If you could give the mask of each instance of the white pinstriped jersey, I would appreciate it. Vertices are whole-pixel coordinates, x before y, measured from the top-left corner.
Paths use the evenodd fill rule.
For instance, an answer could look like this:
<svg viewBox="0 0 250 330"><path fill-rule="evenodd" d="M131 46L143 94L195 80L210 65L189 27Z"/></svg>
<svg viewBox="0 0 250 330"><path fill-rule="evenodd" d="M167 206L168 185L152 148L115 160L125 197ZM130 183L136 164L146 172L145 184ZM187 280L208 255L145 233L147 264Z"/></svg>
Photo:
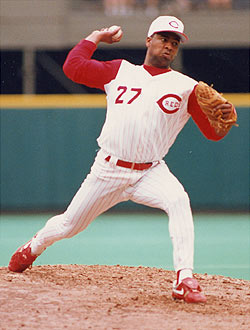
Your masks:
<svg viewBox="0 0 250 330"><path fill-rule="evenodd" d="M169 149L174 142L177 136L190 117L190 115L187 111L187 104L189 96L197 82L191 78L185 75L173 70L153 76L141 66L135 65L123 60L115 79L104 86L107 97L107 110L106 119L101 134L97 140L100 147L107 152L123 160L134 162L147 162L160 160L167 154Z"/></svg>

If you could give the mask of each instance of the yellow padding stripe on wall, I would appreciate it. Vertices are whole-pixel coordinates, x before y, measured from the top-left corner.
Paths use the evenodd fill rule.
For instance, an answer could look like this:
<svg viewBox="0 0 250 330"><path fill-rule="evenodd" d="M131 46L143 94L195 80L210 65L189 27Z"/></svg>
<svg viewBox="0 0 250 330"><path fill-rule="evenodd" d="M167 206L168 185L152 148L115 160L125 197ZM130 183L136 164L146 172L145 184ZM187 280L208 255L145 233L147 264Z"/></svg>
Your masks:
<svg viewBox="0 0 250 330"><path fill-rule="evenodd" d="M0 102L1 108L27 109L52 108L102 108L106 107L106 95L102 94L73 94L75 95L67 94L62 94L58 95L50 94L48 95L0 95Z"/></svg>
<svg viewBox="0 0 250 330"><path fill-rule="evenodd" d="M63 94L57 95L53 94L45 95L22 95L0 95L0 104L1 108L8 109L12 108L15 109L30 109L61 108L106 108L106 96L103 94ZM243 107L250 107L250 94L245 93L233 94L226 94L225 92L224 97L226 98L236 106Z"/></svg>

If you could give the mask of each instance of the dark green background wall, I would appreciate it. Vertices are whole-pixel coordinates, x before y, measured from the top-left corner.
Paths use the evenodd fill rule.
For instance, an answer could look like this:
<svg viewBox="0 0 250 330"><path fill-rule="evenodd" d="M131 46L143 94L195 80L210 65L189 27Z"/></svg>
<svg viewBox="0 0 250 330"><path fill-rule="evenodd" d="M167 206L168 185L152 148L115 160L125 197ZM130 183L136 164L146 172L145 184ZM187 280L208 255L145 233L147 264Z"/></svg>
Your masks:
<svg viewBox="0 0 250 330"><path fill-rule="evenodd" d="M105 118L105 109L43 109L39 110L3 109L1 113L1 205L2 211L46 210L64 210L79 187L83 179L89 171L98 147L96 141ZM239 128L233 127L228 136L218 143L206 140L191 119L177 139L166 158L167 163L172 171L183 184L190 196L193 210L229 210L244 211L249 209L249 108L237 108L239 120ZM116 205L115 210L142 210L146 207L129 202Z"/></svg>

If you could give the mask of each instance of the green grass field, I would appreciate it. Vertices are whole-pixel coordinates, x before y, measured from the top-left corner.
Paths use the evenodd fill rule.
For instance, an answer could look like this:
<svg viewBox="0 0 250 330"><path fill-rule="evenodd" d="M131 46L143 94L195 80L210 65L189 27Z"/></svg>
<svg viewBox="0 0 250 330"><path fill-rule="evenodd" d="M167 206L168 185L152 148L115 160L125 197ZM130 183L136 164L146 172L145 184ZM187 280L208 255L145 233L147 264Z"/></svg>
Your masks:
<svg viewBox="0 0 250 330"><path fill-rule="evenodd" d="M130 213L126 214L106 213L95 220L85 231L70 239L59 241L49 248L36 260L35 265L52 264L82 264L121 265L154 267L173 270L172 253L172 246L168 231L168 218L163 214L136 214ZM195 230L195 263L194 272L229 276L235 278L250 280L250 219L248 214L194 214ZM26 215L17 215L7 214L0 217L0 266L7 266L12 253L22 244L31 238L45 223L52 214Z"/></svg>

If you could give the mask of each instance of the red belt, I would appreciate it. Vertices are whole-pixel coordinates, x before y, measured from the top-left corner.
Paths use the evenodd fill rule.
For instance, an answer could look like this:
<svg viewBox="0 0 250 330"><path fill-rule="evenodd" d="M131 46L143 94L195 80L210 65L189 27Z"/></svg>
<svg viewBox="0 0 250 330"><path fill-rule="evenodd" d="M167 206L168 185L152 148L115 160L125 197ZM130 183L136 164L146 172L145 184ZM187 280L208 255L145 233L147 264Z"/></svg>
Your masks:
<svg viewBox="0 0 250 330"><path fill-rule="evenodd" d="M147 169L151 167L153 163L152 162L144 163L134 163L121 160L117 160L116 165L122 167L137 170L143 170ZM109 156L104 159L107 161L109 161L111 157L112 156Z"/></svg>

